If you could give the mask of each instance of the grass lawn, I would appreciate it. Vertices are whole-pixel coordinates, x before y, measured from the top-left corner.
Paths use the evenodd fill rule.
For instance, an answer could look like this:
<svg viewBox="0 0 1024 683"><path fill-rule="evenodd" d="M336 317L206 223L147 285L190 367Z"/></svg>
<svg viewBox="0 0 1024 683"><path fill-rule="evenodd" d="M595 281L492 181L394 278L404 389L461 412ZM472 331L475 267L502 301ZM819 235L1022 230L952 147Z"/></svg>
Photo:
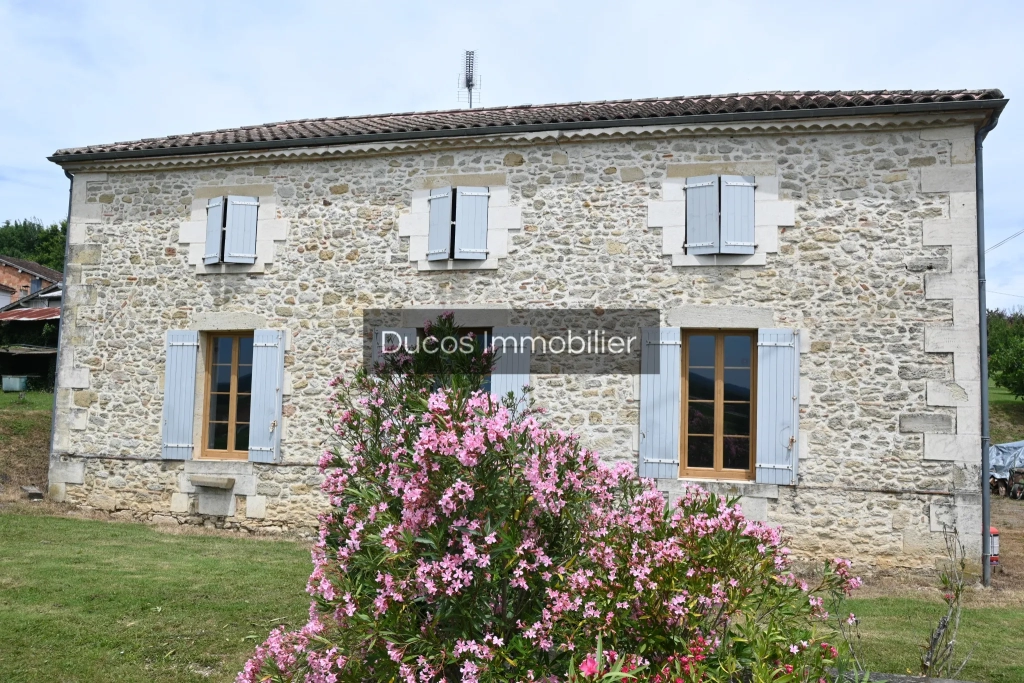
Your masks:
<svg viewBox="0 0 1024 683"><path fill-rule="evenodd" d="M1024 440L1024 401L1017 399L1006 390L996 385L990 380L989 385L990 428L992 443L998 444Z"/></svg>
<svg viewBox="0 0 1024 683"><path fill-rule="evenodd" d="M26 392L24 401L19 400L19 393L0 393L0 487L20 494L19 486L32 484L46 491L51 418L54 394L45 392Z"/></svg>
<svg viewBox="0 0 1024 683"><path fill-rule="evenodd" d="M872 672L899 673L919 673L921 648L945 611L945 605L937 599L916 599L909 597L874 598L849 600L848 608L860 618L862 639L859 650L864 653L864 663ZM1018 683L1024 680L1024 660L1021 649L1024 644L1024 608L1017 602L1008 608L990 606L967 608L963 612L959 637L964 654L975 646L971 659L959 678L980 683Z"/></svg>
<svg viewBox="0 0 1024 683"><path fill-rule="evenodd" d="M40 681L65 683L231 681L257 644L277 625L298 626L305 622L309 602L303 588L311 566L307 548L292 542L164 533L145 526L0 511L0 682L15 683Z"/></svg>

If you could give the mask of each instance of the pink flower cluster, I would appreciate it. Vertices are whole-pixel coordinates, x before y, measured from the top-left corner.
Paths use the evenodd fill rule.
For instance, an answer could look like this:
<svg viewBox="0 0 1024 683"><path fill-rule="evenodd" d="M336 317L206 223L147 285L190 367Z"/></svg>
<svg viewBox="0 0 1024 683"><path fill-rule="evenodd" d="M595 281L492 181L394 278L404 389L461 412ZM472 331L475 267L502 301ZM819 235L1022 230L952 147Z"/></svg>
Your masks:
<svg viewBox="0 0 1024 683"><path fill-rule="evenodd" d="M747 620L756 598L766 605L793 604L797 620L822 615L822 601L788 573L788 554L777 528L745 519L739 507L694 486L683 491L670 507L650 481L639 480L631 464L605 465L568 433L544 428L535 412L500 402L485 393L430 388L402 376L341 386L333 430L343 447L325 452L319 461L332 508L321 516L307 589L313 599L309 623L297 632L274 631L246 665L236 682L279 681L321 683L375 679L416 683L556 680L552 672L573 678L567 663L578 645L601 637L619 652L680 653L658 663L688 670L715 655L729 629ZM847 592L858 585L846 561L835 560L832 572ZM596 677L599 664L592 654L578 669L584 677ZM647 663L630 654L628 665L638 670Z"/></svg>

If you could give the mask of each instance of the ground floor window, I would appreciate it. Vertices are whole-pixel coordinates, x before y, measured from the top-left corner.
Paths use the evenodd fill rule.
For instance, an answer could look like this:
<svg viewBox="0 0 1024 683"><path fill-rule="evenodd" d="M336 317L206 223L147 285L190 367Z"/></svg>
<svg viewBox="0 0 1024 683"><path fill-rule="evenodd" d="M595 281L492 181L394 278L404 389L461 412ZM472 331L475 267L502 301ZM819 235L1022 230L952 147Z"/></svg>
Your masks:
<svg viewBox="0 0 1024 683"><path fill-rule="evenodd" d="M207 352L207 396L204 423L203 456L208 458L244 460L248 458L253 352L253 332L248 332L210 334Z"/></svg>
<svg viewBox="0 0 1024 683"><path fill-rule="evenodd" d="M741 479L754 479L756 423L756 332L684 331L682 335L682 401L681 476Z"/></svg>

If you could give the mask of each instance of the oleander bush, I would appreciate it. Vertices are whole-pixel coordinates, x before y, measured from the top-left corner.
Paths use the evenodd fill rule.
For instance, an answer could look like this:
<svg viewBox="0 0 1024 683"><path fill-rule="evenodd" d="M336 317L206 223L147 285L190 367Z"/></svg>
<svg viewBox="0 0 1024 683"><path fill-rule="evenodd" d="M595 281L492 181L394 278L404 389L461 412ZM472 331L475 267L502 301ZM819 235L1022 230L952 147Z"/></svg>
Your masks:
<svg viewBox="0 0 1024 683"><path fill-rule="evenodd" d="M489 351L465 344L457 356L390 353L374 377L360 372L349 382L338 381L327 422L334 444L319 460L331 508L323 514L308 589L312 597L309 622L300 631L271 633L238 676L239 683L266 681L323 683L381 681L396 683L639 680L654 683L710 681L820 681L838 657L823 601L850 592L859 582L842 559L827 563L821 580L813 589L793 577L780 530L744 518L738 505L694 486L671 505L629 464L607 465L571 434L546 427L542 412L510 397L499 400L479 390L493 360ZM459 334L450 316L443 316L426 330L438 338Z"/></svg>

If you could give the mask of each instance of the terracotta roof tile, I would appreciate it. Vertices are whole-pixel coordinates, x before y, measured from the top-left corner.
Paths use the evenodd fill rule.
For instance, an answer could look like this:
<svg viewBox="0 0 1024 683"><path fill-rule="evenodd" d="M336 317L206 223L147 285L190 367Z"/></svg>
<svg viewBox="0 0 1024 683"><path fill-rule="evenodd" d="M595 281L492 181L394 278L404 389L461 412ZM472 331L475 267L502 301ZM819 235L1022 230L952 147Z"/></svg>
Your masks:
<svg viewBox="0 0 1024 683"><path fill-rule="evenodd" d="M298 120L141 140L58 150L50 159L67 160L76 156L98 154L129 154L133 152L184 148L201 154L210 145L232 145L243 147L247 144L277 140L292 140L314 145L318 139L333 138L332 143L349 136L380 134L411 134L432 131L463 131L512 126L539 126L588 122L766 112L809 112L813 110L932 103L978 102L1004 99L999 89L977 90L939 90L763 92L664 98L500 107Z"/></svg>
<svg viewBox="0 0 1024 683"><path fill-rule="evenodd" d="M52 283L63 281L63 274L58 271L29 260L0 255L0 265L5 264L22 270L48 281Z"/></svg>

